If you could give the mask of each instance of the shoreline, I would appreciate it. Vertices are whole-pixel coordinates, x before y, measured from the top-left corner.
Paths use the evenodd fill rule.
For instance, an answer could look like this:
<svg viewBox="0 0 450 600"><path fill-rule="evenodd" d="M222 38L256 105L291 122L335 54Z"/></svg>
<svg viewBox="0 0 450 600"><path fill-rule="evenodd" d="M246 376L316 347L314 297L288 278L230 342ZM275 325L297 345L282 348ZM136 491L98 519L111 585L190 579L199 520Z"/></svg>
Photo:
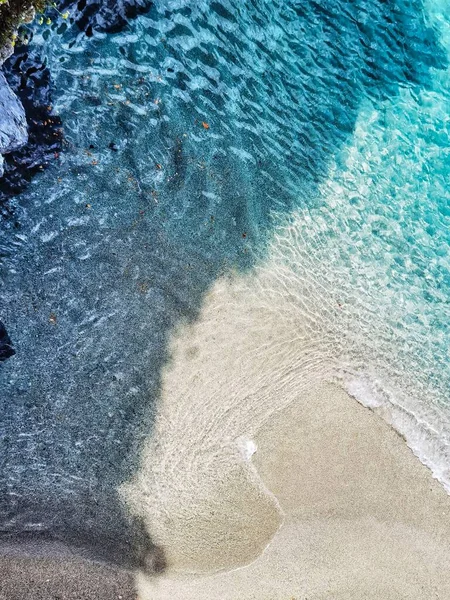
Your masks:
<svg viewBox="0 0 450 600"><path fill-rule="evenodd" d="M390 389L380 381L374 382L369 377L357 375L351 377L347 375L340 379L342 385L348 394L364 407L369 409L383 420L397 433L420 462L430 470L434 479L438 481L449 496L450 494L450 473L446 459L446 455L441 446L446 442L440 439L439 431L425 420L421 420L415 412L407 407L412 404L408 399L401 401L398 397L401 392Z"/></svg>
<svg viewBox="0 0 450 600"><path fill-rule="evenodd" d="M428 468L421 463L394 428L336 384L323 383L301 395L297 401L273 416L253 438L258 448L252 456L252 462L264 485L275 495L284 514L284 522L261 555L252 563L227 572L194 576L170 573L151 579L137 574L138 600L199 600L217 598L224 600L294 599L323 600L399 599L422 600L426 597L446 597L450 595L450 574L444 567L450 562L450 498ZM63 600L100 598L132 600L136 597L131 573L77 557L69 557L65 551L62 556L40 557L11 555L0 557L0 568L4 575L0 584L0 600L10 600L30 598L46 600L58 592Z"/></svg>
<svg viewBox="0 0 450 600"><path fill-rule="evenodd" d="M423 465L393 428L335 384L320 384L267 422L255 437L259 449L254 456L254 464L263 482L279 501L286 520L264 552L251 564L232 571L202 577L170 574L152 581L138 575L139 600L197 599L219 598L226 600L270 598L274 600L289 598L304 599L356 600L370 598L422 600L426 597L450 597L450 572L444 567L450 563L450 498L427 467Z"/></svg>
<svg viewBox="0 0 450 600"><path fill-rule="evenodd" d="M450 563L450 497L389 423L333 382L341 376L341 356L352 357L358 350L350 337L339 336L353 314L351 307L344 312L322 283L325 277L310 281L308 263L300 260L286 264L275 241L270 256L249 276L231 276L218 281L207 296L197 322L182 325L174 334L170 348L171 360L163 371L161 397L153 431L146 444L138 474L121 489L132 513L143 517L150 535L167 551L169 571L155 581L138 574L140 600L190 599L253 600L296 598L343 598L423 599L425 589L430 598L436 589L450 598L450 577L444 566ZM243 457L239 440L258 450L252 456ZM294 245L291 231L279 235L289 240L302 258L302 249ZM270 492L276 503L256 493L265 488ZM358 582L357 588L345 588L345 579ZM378 587L381 581L388 582L386 589ZM278 528L281 513L285 523Z"/></svg>

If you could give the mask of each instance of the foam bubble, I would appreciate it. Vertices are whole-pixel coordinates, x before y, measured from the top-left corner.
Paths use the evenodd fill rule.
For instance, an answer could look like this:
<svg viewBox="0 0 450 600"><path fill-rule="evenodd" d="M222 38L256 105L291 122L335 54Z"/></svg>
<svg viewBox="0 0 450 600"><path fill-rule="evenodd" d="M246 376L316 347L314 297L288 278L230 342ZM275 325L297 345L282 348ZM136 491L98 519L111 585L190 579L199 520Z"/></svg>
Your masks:
<svg viewBox="0 0 450 600"><path fill-rule="evenodd" d="M237 445L240 451L242 456L245 461L249 461L254 454L256 453L257 449L257 445L253 440L249 439L243 436L236 440Z"/></svg>

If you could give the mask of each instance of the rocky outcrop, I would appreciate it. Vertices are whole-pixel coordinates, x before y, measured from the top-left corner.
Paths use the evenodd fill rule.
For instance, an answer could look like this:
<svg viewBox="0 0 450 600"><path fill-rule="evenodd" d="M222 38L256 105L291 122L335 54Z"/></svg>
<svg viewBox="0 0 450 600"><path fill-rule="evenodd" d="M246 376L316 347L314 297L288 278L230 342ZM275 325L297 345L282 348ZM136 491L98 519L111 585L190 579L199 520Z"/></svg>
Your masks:
<svg viewBox="0 0 450 600"><path fill-rule="evenodd" d="M12 56L5 62L3 69L9 85L22 104L28 125L28 140L26 144L5 156L4 175L0 180L0 205L5 203L10 197L21 192L27 186L33 175L45 168L51 160L58 156L62 146L62 138L61 119L57 116L52 114L51 99L51 78L49 69L36 50L32 50L29 46L24 45L17 48Z"/></svg>
<svg viewBox="0 0 450 600"><path fill-rule="evenodd" d="M2 145L2 140L0 136L0 216L9 214L10 198L24 190L35 173L42 170L57 157L62 148L62 124L60 118L51 113L51 82L49 70L37 52L31 45L16 47L13 54L3 63L3 71L6 78L2 75L0 81L0 100L2 90L8 90L10 100L16 95L15 102L16 112L20 117L21 130L17 130L17 143L13 144L9 142ZM73 23L89 37L94 31L105 32L117 32L123 29L129 20L149 10L151 6L151 0L69 0L62 0L58 5L58 9L47 8L47 13L55 23ZM11 119L10 113L2 109L0 104L0 131L3 120L11 134L17 125L19 119ZM10 43L2 47L6 55L2 57L0 53L0 66L12 47ZM22 15L22 20L30 20L33 10L30 14ZM28 122L28 142L25 136ZM33 34L29 32L29 42Z"/></svg>
<svg viewBox="0 0 450 600"><path fill-rule="evenodd" d="M18 30L23 24L31 22L34 18L35 14L35 10L44 11L48 0L0 0L0 65L14 52L14 40L16 39Z"/></svg>
<svg viewBox="0 0 450 600"><path fill-rule="evenodd" d="M4 75L0 71L0 155L8 154L24 145L28 139L26 118L24 109L20 102L9 86ZM3 156L0 159L0 176L3 176Z"/></svg>

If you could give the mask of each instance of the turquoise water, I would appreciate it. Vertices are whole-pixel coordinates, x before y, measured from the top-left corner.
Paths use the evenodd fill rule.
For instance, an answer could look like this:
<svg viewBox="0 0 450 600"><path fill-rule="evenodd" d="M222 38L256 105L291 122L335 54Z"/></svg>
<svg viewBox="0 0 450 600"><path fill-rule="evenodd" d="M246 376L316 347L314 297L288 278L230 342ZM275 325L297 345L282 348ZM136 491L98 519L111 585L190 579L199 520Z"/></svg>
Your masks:
<svg viewBox="0 0 450 600"><path fill-rule="evenodd" d="M2 316L18 352L1 370L7 391L3 399L2 523L8 530L63 531L77 528L79 537L114 536L116 521L106 516L118 485L133 471L139 445L152 423L152 410L159 402L161 369L168 360L167 341L179 322L196 320L206 294L219 276L236 270L246 275L270 257L289 274L287 289L295 298L295 275L307 280L310 294L301 301L320 321L333 373L359 400L374 407L392 422L440 479L450 489L449 244L450 195L448 189L450 6L447 2L277 2L156 1L148 14L137 18L124 33L89 37L56 26L36 28L32 50L44 53L55 82L54 109L63 118L66 146L57 163L35 180L29 190L16 199L19 228L6 228L1 245Z"/></svg>
<svg viewBox="0 0 450 600"><path fill-rule="evenodd" d="M450 415L449 408L450 372L448 367L449 337L449 208L450 196L448 187L449 73L447 69L433 72L429 90L402 89L394 100L361 108L352 141L331 167L327 183L321 188L326 208L319 211L320 232L317 237L322 263L327 261L330 285L346 313L340 330L346 338L341 364L350 390L365 404L373 406L405 436L409 444L446 487L450 490ZM438 30L442 45L448 53L450 46L448 2L425 4L427 21Z"/></svg>

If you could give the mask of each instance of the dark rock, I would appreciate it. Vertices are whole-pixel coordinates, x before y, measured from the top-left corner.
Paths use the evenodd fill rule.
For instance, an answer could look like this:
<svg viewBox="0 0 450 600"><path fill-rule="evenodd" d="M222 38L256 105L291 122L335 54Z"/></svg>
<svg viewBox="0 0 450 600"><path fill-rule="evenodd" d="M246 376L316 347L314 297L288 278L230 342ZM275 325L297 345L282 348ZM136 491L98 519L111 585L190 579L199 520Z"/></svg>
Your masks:
<svg viewBox="0 0 450 600"><path fill-rule="evenodd" d="M6 360L15 354L15 350L13 349L11 340L9 336L3 323L0 320L0 363Z"/></svg>
<svg viewBox="0 0 450 600"><path fill-rule="evenodd" d="M59 11L62 12L67 10L70 14L70 21L75 23L87 36L92 36L94 32L114 33L120 31L127 25L127 21L147 12L153 3L149 0L78 0L74 2L73 0L63 0L59 5Z"/></svg>
<svg viewBox="0 0 450 600"><path fill-rule="evenodd" d="M26 143L28 138L27 133L27 127L24 109L18 99L10 88L3 74L0 71L0 178L3 173L3 159L1 155L16 150Z"/></svg>
<svg viewBox="0 0 450 600"><path fill-rule="evenodd" d="M36 173L42 170L53 160L57 158L62 148L62 124L59 117L52 114L51 101L51 81L49 69L36 50L32 50L27 46L16 47L13 55L3 65L4 74L10 87L22 102L28 126L28 144L23 137L20 144L5 143L3 150L2 131L2 114L1 99L2 89L11 91L0 78L0 217L9 215L8 199L23 191ZM69 22L74 23L89 36L96 32L117 32L123 29L129 20L148 11L153 3L149 0L67 0L62 0L52 20L66 23L61 14L66 11L70 12ZM113 144L109 148L115 152L117 146ZM10 127L14 127L14 119L10 119ZM7 156L1 157L7 151Z"/></svg>
<svg viewBox="0 0 450 600"><path fill-rule="evenodd" d="M36 51L25 45L17 48L15 52L5 63L3 68L5 76L10 86L22 103L25 113L28 126L28 143L5 156L3 176L0 180L0 208L3 204L4 213L7 200L25 189L34 174L42 170L59 155L62 147L62 138L61 121L59 117L52 114L51 97L51 80L49 70Z"/></svg>

